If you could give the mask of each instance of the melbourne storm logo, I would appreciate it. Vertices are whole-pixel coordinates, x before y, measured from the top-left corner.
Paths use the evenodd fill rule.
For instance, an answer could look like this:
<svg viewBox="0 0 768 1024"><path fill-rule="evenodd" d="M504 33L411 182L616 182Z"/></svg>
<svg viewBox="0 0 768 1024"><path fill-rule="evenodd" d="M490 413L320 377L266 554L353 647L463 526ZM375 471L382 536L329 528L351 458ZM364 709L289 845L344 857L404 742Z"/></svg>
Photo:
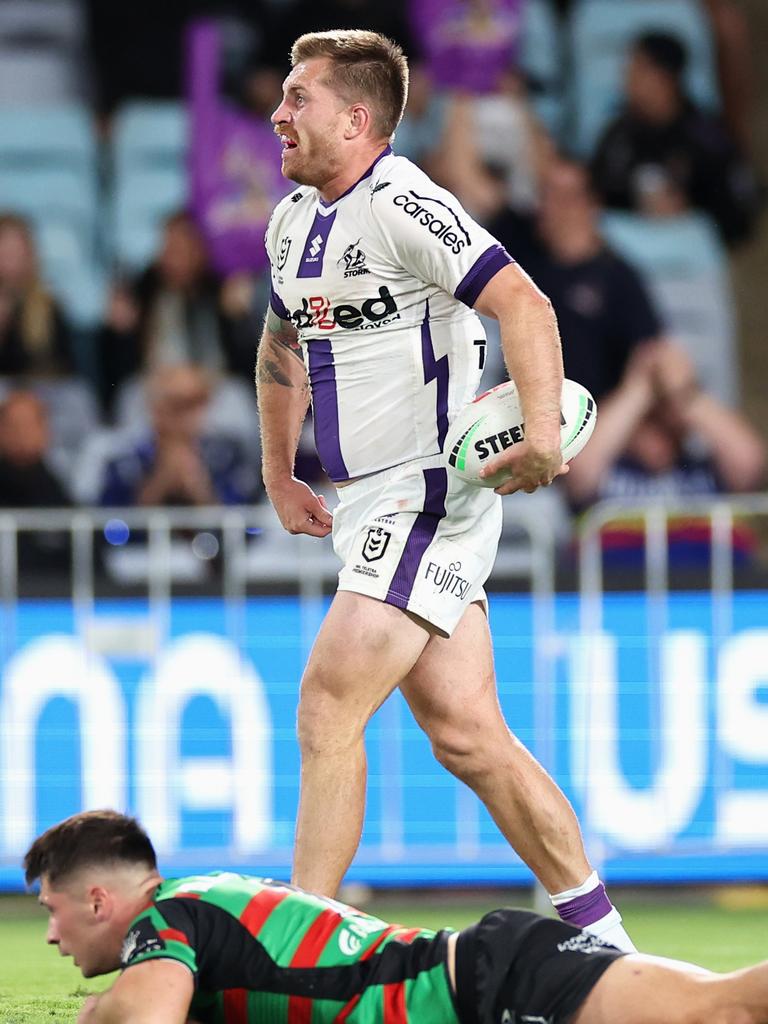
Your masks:
<svg viewBox="0 0 768 1024"><path fill-rule="evenodd" d="M337 266L344 266L344 277L347 278L369 274L370 270L366 266L366 254L359 248L360 238L357 241L347 246L339 260L337 262Z"/></svg>

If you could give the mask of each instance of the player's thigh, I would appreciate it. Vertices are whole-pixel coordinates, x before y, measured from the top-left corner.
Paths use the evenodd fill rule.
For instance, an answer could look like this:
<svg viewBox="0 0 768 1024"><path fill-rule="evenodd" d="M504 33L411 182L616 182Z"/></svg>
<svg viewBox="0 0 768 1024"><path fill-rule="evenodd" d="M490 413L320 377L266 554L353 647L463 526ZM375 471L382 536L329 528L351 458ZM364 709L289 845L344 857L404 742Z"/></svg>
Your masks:
<svg viewBox="0 0 768 1024"><path fill-rule="evenodd" d="M401 681L421 655L430 638L430 633L402 610L370 597L347 591L340 591L335 596L314 644L302 679L301 698L304 704L318 696L346 707L351 715L369 715Z"/></svg>
<svg viewBox="0 0 768 1024"><path fill-rule="evenodd" d="M726 1018L718 1015L725 1008L720 995L728 984L727 979L694 966L651 956L634 954L615 961L601 977L574 1016L572 1024L693 1024L723 1024ZM729 991L728 1001L734 1010Z"/></svg>
<svg viewBox="0 0 768 1024"><path fill-rule="evenodd" d="M494 730L505 728L498 701L490 633L485 611L478 602L468 607L451 637L432 636L415 664L401 684L401 689L418 723L431 736L438 731L444 735L456 730L469 740L476 732L491 736Z"/></svg>

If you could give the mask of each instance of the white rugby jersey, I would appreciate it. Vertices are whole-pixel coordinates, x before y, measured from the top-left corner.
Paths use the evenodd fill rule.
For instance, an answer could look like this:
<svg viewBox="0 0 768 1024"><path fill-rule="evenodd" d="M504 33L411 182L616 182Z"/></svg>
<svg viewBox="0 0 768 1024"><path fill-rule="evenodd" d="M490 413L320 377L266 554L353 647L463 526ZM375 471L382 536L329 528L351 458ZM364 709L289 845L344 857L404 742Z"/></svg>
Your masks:
<svg viewBox="0 0 768 1024"><path fill-rule="evenodd" d="M452 417L476 395L487 344L482 324L471 307L489 280L512 259L487 231L472 220L449 192L437 187L421 169L387 148L356 184L328 205L313 187L301 187L277 204L265 237L272 273L271 305L275 313L296 326L309 374L317 451L332 481L344 481L440 452Z"/></svg>

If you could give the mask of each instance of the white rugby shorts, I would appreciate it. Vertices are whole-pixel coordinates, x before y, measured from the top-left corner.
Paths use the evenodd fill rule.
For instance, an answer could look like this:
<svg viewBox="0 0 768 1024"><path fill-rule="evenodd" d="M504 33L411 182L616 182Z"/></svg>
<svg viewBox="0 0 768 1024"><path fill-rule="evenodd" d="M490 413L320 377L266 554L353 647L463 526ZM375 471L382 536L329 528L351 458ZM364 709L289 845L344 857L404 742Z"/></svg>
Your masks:
<svg viewBox="0 0 768 1024"><path fill-rule="evenodd" d="M493 567L502 525L501 498L490 489L471 486L446 470L442 456L437 455L403 464L356 481L338 489L339 503L334 510L333 545L344 565L339 574L338 589L360 593L414 613L432 624L442 635L450 636L469 604L479 601L488 606L483 586Z"/></svg>

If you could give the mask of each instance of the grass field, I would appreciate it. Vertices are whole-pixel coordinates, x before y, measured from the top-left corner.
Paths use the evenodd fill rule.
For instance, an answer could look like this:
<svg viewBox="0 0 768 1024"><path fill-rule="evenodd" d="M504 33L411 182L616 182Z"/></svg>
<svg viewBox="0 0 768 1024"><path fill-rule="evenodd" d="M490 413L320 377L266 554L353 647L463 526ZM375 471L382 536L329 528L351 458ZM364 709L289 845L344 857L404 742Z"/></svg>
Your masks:
<svg viewBox="0 0 768 1024"><path fill-rule="evenodd" d="M766 906L742 900L731 901L727 909L706 898L680 900L678 893L644 895L637 891L619 897L627 928L640 949L666 956L692 960L715 970L734 969L765 957L768 951L765 940ZM105 987L104 978L85 983L70 961L59 957L55 949L45 947L45 915L32 897L0 897L0 1024L73 1024L84 995ZM377 900L367 908L393 922L431 926L463 926L504 901L495 893L474 900L456 899L438 893L431 898L397 899L393 897Z"/></svg>

